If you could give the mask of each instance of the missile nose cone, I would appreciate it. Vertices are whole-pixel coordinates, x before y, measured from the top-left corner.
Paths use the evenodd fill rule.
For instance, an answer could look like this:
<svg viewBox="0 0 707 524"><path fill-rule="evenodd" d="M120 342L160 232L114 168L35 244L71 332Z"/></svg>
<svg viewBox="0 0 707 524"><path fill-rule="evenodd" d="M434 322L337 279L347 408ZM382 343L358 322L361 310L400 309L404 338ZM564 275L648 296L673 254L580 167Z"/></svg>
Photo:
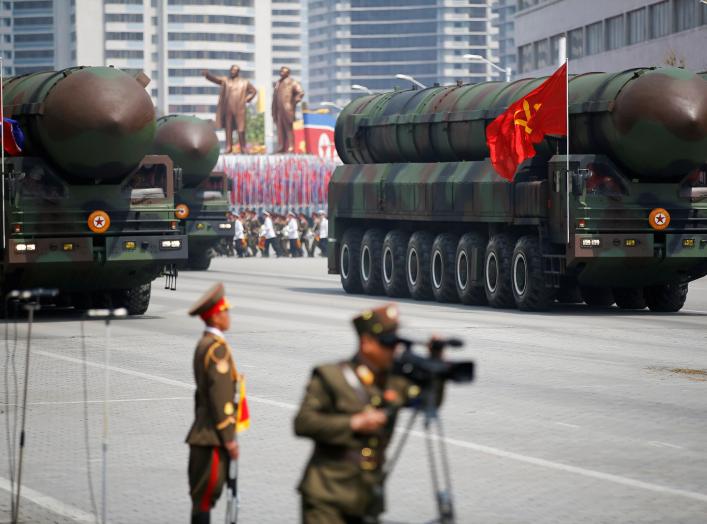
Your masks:
<svg viewBox="0 0 707 524"><path fill-rule="evenodd" d="M196 185L211 172L218 159L219 151L219 143L212 123L194 117L182 115L169 115L159 119L153 148L153 152L159 154L165 154L171 157L176 167L182 168L185 183L191 186Z"/></svg>
<svg viewBox="0 0 707 524"><path fill-rule="evenodd" d="M707 137L707 82L687 71L675 69L662 69L649 72L629 83L616 100L615 119L621 133L628 134L634 127L646 122L652 122L658 124L666 131L685 141L699 141Z"/></svg>

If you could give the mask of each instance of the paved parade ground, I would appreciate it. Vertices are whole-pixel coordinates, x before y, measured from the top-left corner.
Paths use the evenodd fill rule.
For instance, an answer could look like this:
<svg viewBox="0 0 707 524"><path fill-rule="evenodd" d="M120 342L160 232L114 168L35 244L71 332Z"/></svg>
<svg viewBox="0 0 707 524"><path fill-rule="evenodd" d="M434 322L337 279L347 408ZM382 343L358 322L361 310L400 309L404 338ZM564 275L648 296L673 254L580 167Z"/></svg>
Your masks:
<svg viewBox="0 0 707 524"><path fill-rule="evenodd" d="M707 280L691 285L686 307L680 314L589 310L582 306L562 306L542 315L404 300L401 304L402 333L422 339L433 332L464 338L466 347L447 356L476 360L477 382L448 388L442 412L452 469L458 523L704 523L707 515L707 301ZM211 271L180 273L177 292L165 291L160 280L154 284L152 303L146 316L114 322L111 343L108 490L110 523L187 523L190 509L186 470L188 448L183 442L192 420L193 399L192 354L202 323L185 315L188 308L211 283L223 280L234 308L230 337L239 369L247 377L252 426L241 438L240 482L242 498L241 523L286 523L298 521L299 502L295 488L310 450L310 442L293 437L292 420L312 365L350 356L356 339L349 319L360 310L385 301L382 297L346 296L336 276L326 276L325 259L215 259ZM87 410L92 478L97 505L100 501L102 403L104 392L104 325L95 321L86 325L85 364L83 358L80 315L69 312L43 312L34 327L29 393L22 512L24 522L93 522L87 475L84 416ZM416 427L388 486L386 523L423 523L436 516L421 426ZM0 444L0 523L9 521L9 481L6 438L7 393L3 390ZM25 325L20 326L15 362L20 381L23 375ZM9 370L11 405L15 386L3 352L3 387ZM212 515L213 522L223 522L223 499ZM83 402L84 375L87 379L87 407Z"/></svg>

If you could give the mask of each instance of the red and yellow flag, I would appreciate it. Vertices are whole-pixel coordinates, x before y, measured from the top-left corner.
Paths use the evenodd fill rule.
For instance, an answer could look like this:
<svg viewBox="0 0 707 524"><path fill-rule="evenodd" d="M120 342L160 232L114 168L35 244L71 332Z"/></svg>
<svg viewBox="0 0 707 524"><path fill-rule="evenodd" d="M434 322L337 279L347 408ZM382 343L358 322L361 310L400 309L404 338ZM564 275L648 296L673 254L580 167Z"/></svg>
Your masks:
<svg viewBox="0 0 707 524"><path fill-rule="evenodd" d="M249 428L250 424L250 415L246 396L245 377L241 374L239 382L239 395L236 422L236 431L239 433Z"/></svg>
<svg viewBox="0 0 707 524"><path fill-rule="evenodd" d="M511 105L507 110L496 118L485 130L492 163L496 171L505 179L512 180L518 167L524 160L535 156L534 144L540 143L546 135L567 136L567 64L565 64L537 88Z"/></svg>

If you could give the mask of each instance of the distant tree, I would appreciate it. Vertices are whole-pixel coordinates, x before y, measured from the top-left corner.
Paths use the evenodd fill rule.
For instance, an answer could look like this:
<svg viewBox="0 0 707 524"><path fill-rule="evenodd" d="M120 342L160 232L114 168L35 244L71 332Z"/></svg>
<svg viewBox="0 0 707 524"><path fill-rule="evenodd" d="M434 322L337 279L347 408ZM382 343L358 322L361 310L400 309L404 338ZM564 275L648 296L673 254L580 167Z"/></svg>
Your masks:
<svg viewBox="0 0 707 524"><path fill-rule="evenodd" d="M265 142L265 136L264 113L258 113L254 107L248 105L247 112L247 127L246 140L250 147L255 146L264 146Z"/></svg>
<svg viewBox="0 0 707 524"><path fill-rule="evenodd" d="M685 68L686 66L686 62L684 56L678 56L674 49L670 49L666 55L664 62L667 65L674 67Z"/></svg>

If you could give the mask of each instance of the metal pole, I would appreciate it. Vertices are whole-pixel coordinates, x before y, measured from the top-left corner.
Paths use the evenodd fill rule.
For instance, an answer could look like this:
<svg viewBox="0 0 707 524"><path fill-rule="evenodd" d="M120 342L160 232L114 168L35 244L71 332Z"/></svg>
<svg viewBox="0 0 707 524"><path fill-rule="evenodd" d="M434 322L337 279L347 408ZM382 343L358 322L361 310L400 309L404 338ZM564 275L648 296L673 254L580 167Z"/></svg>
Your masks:
<svg viewBox="0 0 707 524"><path fill-rule="evenodd" d="M507 66L505 72L506 77L506 81L507 83L511 82L512 71L510 66Z"/></svg>
<svg viewBox="0 0 707 524"><path fill-rule="evenodd" d="M104 371L104 396L102 450L102 523L107 524L107 461L108 447L109 415L110 375L109 371L110 359L110 315L106 319L106 333Z"/></svg>
<svg viewBox="0 0 707 524"><path fill-rule="evenodd" d="M4 113L3 90L3 79L4 67L3 58L0 56L0 154L1 158L0 163L0 168L1 172L0 181L2 186L0 190L2 201L1 207L2 217L2 235L3 249L7 248L6 247L5 212L5 164L4 141Z"/></svg>
<svg viewBox="0 0 707 524"><path fill-rule="evenodd" d="M569 73L568 58L565 56L566 76L566 98L565 102L566 108L566 211L567 233L567 244L570 245L570 206L569 202L570 198L570 171L569 148L570 138L569 115Z"/></svg>
<svg viewBox="0 0 707 524"><path fill-rule="evenodd" d="M34 311L40 307L35 303L29 303L26 307L28 314L28 328L26 352L24 385L22 407L19 458L18 464L17 485L17 490L14 509L16 510L12 516L12 520L13 524L17 524L19 520L19 509L21 490L21 486L23 459L25 442L25 433L26 415L29 375L31 338Z"/></svg>

